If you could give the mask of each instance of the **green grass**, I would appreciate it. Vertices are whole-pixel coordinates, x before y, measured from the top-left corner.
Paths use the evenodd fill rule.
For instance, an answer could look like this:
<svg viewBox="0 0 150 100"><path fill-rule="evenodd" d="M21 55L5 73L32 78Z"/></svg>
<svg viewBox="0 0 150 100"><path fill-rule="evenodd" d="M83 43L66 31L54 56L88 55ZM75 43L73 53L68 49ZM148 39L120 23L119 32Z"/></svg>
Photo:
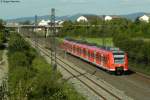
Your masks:
<svg viewBox="0 0 150 100"><path fill-rule="evenodd" d="M103 45L103 39L101 38L75 38L73 39L80 40L84 40L88 42L89 43L94 43L98 45ZM110 46L113 47L114 46L113 41L113 39L111 38L105 38L105 44L106 46ZM58 38L58 39L61 43L64 39L65 38Z"/></svg>
<svg viewBox="0 0 150 100"><path fill-rule="evenodd" d="M99 45L103 45L103 39L101 38L85 38L86 41L90 43L95 43ZM104 41L105 41L105 45L108 46L114 46L113 43L113 42L112 38L105 38Z"/></svg>

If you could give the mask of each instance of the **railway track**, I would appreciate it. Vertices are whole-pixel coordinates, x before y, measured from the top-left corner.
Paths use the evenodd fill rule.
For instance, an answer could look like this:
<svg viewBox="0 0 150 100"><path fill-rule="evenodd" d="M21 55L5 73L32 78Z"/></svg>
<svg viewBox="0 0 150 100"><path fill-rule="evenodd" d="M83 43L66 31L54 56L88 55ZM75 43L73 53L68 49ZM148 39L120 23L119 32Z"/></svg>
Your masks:
<svg viewBox="0 0 150 100"><path fill-rule="evenodd" d="M117 95L113 93L111 92L113 91L109 92L111 91L106 89L101 85L99 84L95 81L86 75L86 73L83 73L76 69L72 66L65 62L59 57L57 55L57 64L63 68L64 69L75 78L78 80L87 87L91 90L98 96L102 99L105 100L111 100L109 99L114 100L120 100L124 99L122 98ZM50 53L51 52L40 45L37 45L40 51L46 56L50 58L51 58ZM35 46L35 42L34 40L30 40L32 41L32 45Z"/></svg>

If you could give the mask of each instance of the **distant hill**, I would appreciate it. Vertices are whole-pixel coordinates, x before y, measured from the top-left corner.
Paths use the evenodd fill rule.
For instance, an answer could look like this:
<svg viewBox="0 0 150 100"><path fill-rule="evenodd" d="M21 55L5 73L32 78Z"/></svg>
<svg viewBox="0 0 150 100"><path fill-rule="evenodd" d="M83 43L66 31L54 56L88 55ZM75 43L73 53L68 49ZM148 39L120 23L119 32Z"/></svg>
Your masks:
<svg viewBox="0 0 150 100"><path fill-rule="evenodd" d="M71 16L64 16L56 17L56 20L69 20L74 21L79 17L83 15L95 15L93 14L84 14L78 13L80 14L76 14ZM150 15L150 13L138 12L139 13L135 13L124 15L119 15L117 16L121 16L128 19L133 21L138 17L142 16L142 15L146 14ZM10 19L6 21L11 22L21 22L29 20L29 21L34 22L35 18L34 20L34 17L21 17L23 18ZM48 15L44 15L46 16L38 16L38 20L40 20L44 19L45 20L49 20L50 18L50 16Z"/></svg>
<svg viewBox="0 0 150 100"><path fill-rule="evenodd" d="M83 15L95 15L93 14L79 14L81 13L69 16L64 16L56 17L56 20L69 20L74 21L79 17ZM34 22L35 18L36 17L21 17L23 18L9 19L8 18L7 22L23 22L28 20L29 21ZM43 19L46 20L50 20L50 18L51 20L50 15L46 15L44 16L38 16L38 21Z"/></svg>
<svg viewBox="0 0 150 100"><path fill-rule="evenodd" d="M5 20L8 22L23 22L28 20L29 21L34 22L35 18L36 17L20 17L22 18L11 19ZM46 16L38 16L38 21L39 21L43 19L45 20L49 20L50 18L50 16L48 15L44 15ZM59 16L61 17L56 17L56 20L67 20L68 18L68 16Z"/></svg>

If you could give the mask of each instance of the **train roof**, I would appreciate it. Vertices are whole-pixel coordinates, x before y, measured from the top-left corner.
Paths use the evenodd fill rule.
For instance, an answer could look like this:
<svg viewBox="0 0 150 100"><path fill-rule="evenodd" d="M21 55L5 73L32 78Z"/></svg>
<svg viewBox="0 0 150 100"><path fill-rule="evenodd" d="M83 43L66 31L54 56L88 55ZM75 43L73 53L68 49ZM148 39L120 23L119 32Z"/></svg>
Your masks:
<svg viewBox="0 0 150 100"><path fill-rule="evenodd" d="M94 43L89 43L86 41L82 40L82 41L71 39L64 39L67 40L69 42L73 42L71 43L76 44L83 47L90 48L92 50L100 50L104 52L109 52L116 53L120 52L118 53L124 53L124 51L122 51L118 48L114 47L110 47L106 46L108 47L104 46L101 46Z"/></svg>

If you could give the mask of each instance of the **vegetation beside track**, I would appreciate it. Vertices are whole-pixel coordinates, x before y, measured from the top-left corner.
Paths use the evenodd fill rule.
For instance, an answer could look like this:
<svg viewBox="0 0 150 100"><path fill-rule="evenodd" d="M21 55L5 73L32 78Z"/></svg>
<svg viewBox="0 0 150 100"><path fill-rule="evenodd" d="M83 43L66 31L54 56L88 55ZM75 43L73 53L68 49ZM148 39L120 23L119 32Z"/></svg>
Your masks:
<svg viewBox="0 0 150 100"><path fill-rule="evenodd" d="M69 84L63 81L60 73L58 72L53 71L51 66L44 60L44 58L39 55L22 37L17 34L11 34L9 42L9 51L8 55L9 65L9 78L8 80L10 97L8 97L12 100L82 100L86 99L84 98L79 94L77 93L73 87Z"/></svg>

